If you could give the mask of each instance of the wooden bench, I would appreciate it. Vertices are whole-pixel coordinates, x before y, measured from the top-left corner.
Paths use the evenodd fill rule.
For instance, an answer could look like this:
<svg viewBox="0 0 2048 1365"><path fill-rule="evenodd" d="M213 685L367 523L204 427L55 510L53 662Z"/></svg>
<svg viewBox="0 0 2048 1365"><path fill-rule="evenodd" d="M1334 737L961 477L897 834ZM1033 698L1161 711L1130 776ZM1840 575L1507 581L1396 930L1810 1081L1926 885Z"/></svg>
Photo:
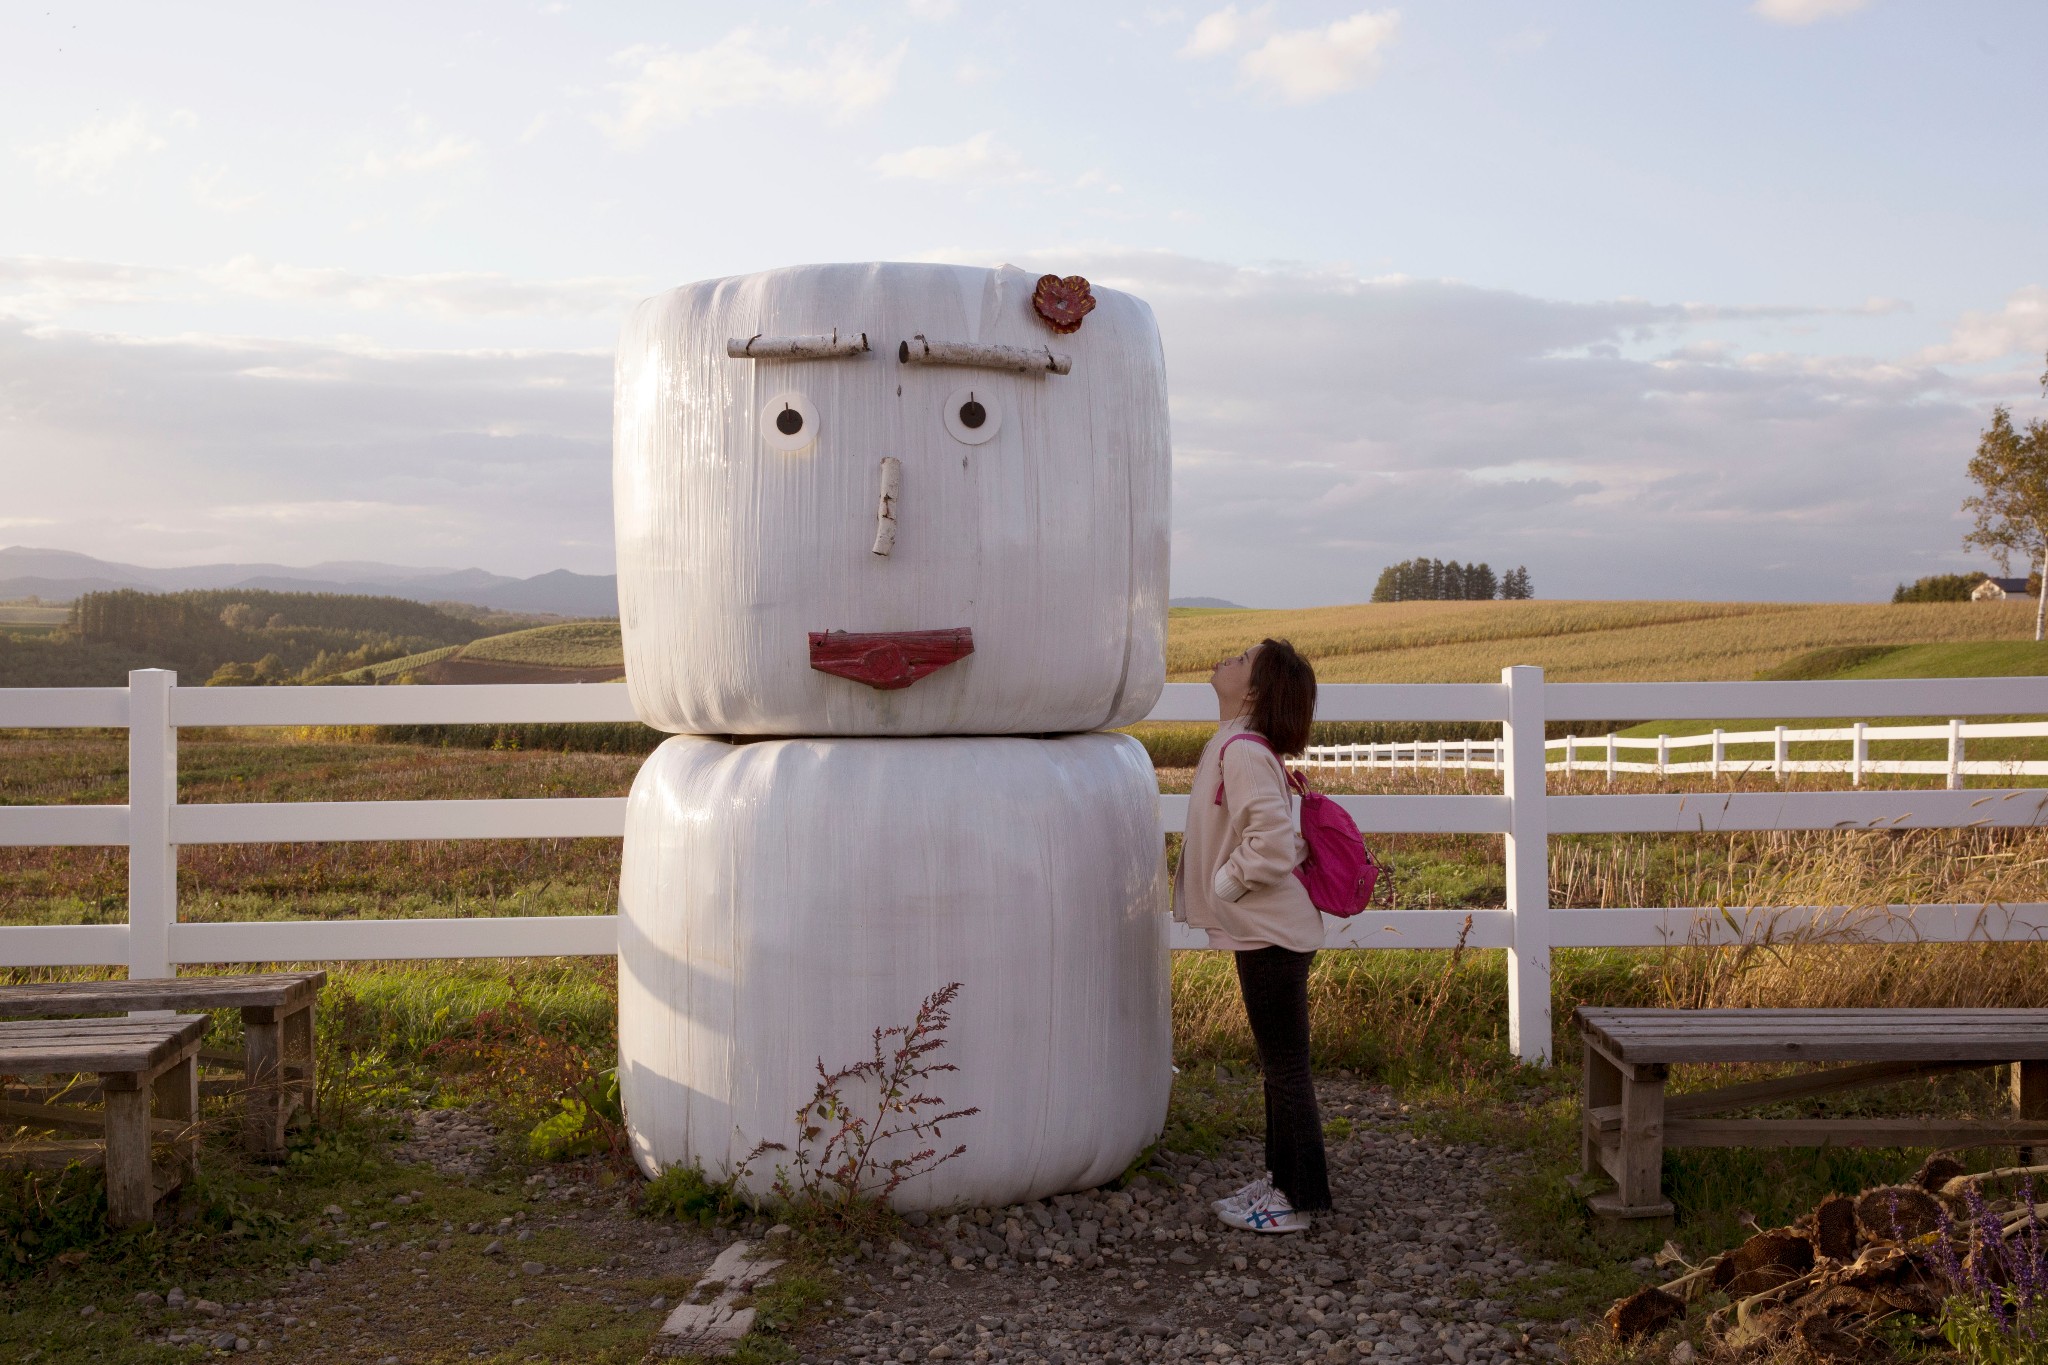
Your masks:
<svg viewBox="0 0 2048 1365"><path fill-rule="evenodd" d="M104 1107L96 1112L76 1106L0 1100L0 1119L32 1127L99 1132L100 1142L35 1142L0 1148L0 1160L10 1155L42 1167L61 1167L75 1160L105 1164L109 1223L121 1228L151 1221L156 1200L179 1185L196 1160L198 1105L198 1051L210 1020L197 1014L144 1019L90 1019L0 1022L0 1074L12 1076L97 1074ZM152 1146L161 1137L182 1147L181 1157L163 1168L154 1163Z"/></svg>
<svg viewBox="0 0 2048 1365"><path fill-rule="evenodd" d="M0 1019L49 1019L141 1011L193 1011L239 1008L245 1033L242 1054L205 1049L200 1055L201 1062L241 1068L240 1082L205 1083L209 1093L245 1091L243 1142L249 1153L268 1160L283 1157L286 1128L295 1110L314 1113L317 1077L315 1054L315 1007L327 975L324 971L156 979L55 982L0 987Z"/></svg>
<svg viewBox="0 0 2048 1365"><path fill-rule="evenodd" d="M1581 1007L1575 1012L1584 1045L1581 1164L1586 1174L1604 1170L1618 1187L1588 1199L1595 1212L1626 1218L1667 1217L1673 1209L1661 1192L1661 1161L1666 1146L1975 1146L2048 1142L2048 1009L1630 1009ZM1737 1119L1706 1117L1716 1113L2005 1063L2013 1065L2012 1119ZM1664 1084L1672 1063L1844 1062L1852 1065L1667 1097Z"/></svg>

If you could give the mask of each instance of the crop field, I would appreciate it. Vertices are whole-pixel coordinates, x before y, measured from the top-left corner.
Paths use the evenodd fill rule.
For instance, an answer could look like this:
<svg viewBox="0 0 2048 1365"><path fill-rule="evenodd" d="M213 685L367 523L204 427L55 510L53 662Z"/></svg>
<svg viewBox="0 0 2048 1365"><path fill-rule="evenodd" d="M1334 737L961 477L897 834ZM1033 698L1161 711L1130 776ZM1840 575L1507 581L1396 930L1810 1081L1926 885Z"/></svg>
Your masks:
<svg viewBox="0 0 2048 1365"><path fill-rule="evenodd" d="M471 643L462 649L461 658L483 662L570 668L621 666L623 657L619 622L613 621L591 621L540 627L491 637Z"/></svg>
<svg viewBox="0 0 2048 1365"><path fill-rule="evenodd" d="M2031 638L2034 608L2024 603L1860 604L1530 601L1385 603L1286 611L1175 611L1167 646L1169 677L1183 681L1205 679L1210 664L1268 636L1286 638L1316 663L1319 677L1328 682L1496 682L1503 666L1538 665L1555 681L1743 680L1820 649L2023 640Z"/></svg>

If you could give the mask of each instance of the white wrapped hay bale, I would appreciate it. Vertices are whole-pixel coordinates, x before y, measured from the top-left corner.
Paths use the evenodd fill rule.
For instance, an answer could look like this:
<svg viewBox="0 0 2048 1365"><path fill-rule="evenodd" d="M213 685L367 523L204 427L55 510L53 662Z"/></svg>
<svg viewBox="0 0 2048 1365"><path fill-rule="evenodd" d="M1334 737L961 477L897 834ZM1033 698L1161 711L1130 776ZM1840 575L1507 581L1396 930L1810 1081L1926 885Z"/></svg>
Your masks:
<svg viewBox="0 0 2048 1365"><path fill-rule="evenodd" d="M618 354L613 485L627 681L645 722L681 734L1050 734L1124 725L1148 713L1164 680L1170 457L1163 357L1151 312L1139 299L1103 288L1076 332L1058 334L1034 310L1032 272L908 264L806 266L683 286L640 304L625 327ZM832 636L837 670L815 667L811 636Z"/></svg>
<svg viewBox="0 0 2048 1365"><path fill-rule="evenodd" d="M811 1096L821 1058L829 1070L870 1056L873 1029L909 1022L922 998L952 981L962 985L938 1059L959 1067L929 1083L948 1109L979 1107L980 1114L945 1125L942 1150L964 1142L966 1154L902 1188L895 1202L909 1209L1000 1203L1092 1186L1117 1175L1163 1128L1170 1081L1167 927L1155 776L1143 747L1125 735L1091 734L1052 739L787 739L735 745L691 736L668 740L641 770L630 799L620 900L620 1080L635 1155L645 1171L691 1162L718 1176L730 1171L763 1140L793 1142L795 1112ZM762 1191L783 1157L758 1162L749 1184Z"/></svg>

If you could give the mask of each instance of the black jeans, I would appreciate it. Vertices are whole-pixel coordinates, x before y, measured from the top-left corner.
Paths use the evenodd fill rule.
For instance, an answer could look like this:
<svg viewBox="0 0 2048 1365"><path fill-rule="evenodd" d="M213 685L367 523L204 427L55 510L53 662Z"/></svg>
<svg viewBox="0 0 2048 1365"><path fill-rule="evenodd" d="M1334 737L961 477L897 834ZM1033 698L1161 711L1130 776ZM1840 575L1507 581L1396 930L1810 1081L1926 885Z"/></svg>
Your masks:
<svg viewBox="0 0 2048 1365"><path fill-rule="evenodd" d="M1332 1208L1322 1130L1311 1074L1307 978L1315 954L1271 946L1234 954L1240 986L1264 1076L1266 1162L1274 1182L1296 1210L1308 1213Z"/></svg>

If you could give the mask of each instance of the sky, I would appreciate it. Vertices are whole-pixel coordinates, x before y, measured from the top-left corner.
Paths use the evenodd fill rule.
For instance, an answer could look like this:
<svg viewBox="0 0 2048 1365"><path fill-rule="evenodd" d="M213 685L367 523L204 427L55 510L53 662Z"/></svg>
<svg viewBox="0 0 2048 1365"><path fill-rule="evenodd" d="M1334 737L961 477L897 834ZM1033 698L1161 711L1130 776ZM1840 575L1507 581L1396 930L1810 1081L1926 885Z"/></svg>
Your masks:
<svg viewBox="0 0 2048 1365"><path fill-rule="evenodd" d="M12 5L0 14L0 540L152 565L357 559L513 573L610 572L610 353L628 306L673 284L815 260L932 259L1078 273L1152 303L1167 355L1175 443L1173 592L1278 607L1363 600L1384 564L1421 555L1527 566L1540 597L1873 600L1920 574L1995 566L1963 549L1965 464L1995 404L2048 416L2048 194L2038 73L2048 52L2048 8L2033 0L1728 0L1720 2L1141 5L908 3L191 5Z"/></svg>

